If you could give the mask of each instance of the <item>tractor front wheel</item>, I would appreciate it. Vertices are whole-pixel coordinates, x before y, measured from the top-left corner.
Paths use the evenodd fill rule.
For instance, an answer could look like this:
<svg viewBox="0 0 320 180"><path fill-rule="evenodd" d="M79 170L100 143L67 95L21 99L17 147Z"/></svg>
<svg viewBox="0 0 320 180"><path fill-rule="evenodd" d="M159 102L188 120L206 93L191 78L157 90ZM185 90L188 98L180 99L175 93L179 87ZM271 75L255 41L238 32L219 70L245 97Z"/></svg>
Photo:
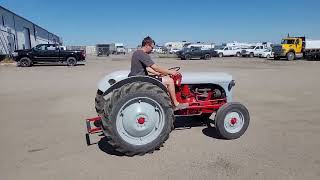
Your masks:
<svg viewBox="0 0 320 180"><path fill-rule="evenodd" d="M244 105L234 102L230 102L232 103L227 103L222 106L217 112L215 118L215 126L220 136L225 139L234 139L238 138L244 134L247 129L249 125L250 118L249 113L247 109Z"/></svg>

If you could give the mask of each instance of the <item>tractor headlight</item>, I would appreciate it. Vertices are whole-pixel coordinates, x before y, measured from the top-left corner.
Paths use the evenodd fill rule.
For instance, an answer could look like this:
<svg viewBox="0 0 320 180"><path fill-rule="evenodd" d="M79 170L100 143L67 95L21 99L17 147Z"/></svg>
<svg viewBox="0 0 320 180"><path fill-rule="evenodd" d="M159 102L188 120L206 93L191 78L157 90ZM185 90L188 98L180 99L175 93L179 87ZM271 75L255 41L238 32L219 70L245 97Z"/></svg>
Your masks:
<svg viewBox="0 0 320 180"><path fill-rule="evenodd" d="M117 82L115 81L117 80L111 79L109 79L108 82L111 86L112 85Z"/></svg>
<svg viewBox="0 0 320 180"><path fill-rule="evenodd" d="M233 80L229 83L228 87L228 91L231 91L232 87L236 86L235 85L235 81Z"/></svg>

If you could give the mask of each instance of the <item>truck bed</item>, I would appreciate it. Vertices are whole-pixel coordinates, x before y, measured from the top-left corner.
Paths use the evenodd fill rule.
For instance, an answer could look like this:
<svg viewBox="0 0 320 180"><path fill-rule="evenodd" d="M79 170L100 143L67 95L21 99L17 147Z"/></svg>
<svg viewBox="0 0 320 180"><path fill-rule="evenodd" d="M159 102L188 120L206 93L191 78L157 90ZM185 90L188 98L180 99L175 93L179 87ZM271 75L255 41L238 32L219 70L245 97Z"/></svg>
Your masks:
<svg viewBox="0 0 320 180"><path fill-rule="evenodd" d="M320 49L320 40L306 40L305 48L306 50L313 49Z"/></svg>

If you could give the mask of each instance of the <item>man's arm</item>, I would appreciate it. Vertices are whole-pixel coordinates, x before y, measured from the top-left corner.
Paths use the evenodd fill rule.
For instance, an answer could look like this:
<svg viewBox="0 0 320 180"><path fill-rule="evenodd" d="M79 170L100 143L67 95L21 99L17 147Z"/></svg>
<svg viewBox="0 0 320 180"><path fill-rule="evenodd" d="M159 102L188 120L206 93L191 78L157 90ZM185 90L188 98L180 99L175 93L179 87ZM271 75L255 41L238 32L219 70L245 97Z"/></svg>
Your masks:
<svg viewBox="0 0 320 180"><path fill-rule="evenodd" d="M176 75L178 72L174 70L169 70L165 68L158 66L160 65L154 64L149 67L151 68L155 71L162 74L163 75Z"/></svg>
<svg viewBox="0 0 320 180"><path fill-rule="evenodd" d="M146 70L147 68L148 73L150 73L150 74L159 76L162 74L152 69L151 67L147 67Z"/></svg>

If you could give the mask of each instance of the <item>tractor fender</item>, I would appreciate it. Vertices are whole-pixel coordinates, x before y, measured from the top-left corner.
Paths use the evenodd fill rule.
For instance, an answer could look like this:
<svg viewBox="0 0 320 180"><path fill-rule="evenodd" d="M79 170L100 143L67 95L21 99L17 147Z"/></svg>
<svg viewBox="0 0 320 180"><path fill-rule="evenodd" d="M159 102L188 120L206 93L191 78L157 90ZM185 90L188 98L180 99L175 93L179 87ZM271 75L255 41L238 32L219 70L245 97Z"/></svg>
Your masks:
<svg viewBox="0 0 320 180"><path fill-rule="evenodd" d="M98 89L103 92L103 96L107 95L115 89L117 89L126 84L134 82L147 82L156 85L162 89L166 92L167 92L167 88L158 80L152 77L148 76L134 76L128 77L129 71L116 71L106 76L100 81L98 85Z"/></svg>

